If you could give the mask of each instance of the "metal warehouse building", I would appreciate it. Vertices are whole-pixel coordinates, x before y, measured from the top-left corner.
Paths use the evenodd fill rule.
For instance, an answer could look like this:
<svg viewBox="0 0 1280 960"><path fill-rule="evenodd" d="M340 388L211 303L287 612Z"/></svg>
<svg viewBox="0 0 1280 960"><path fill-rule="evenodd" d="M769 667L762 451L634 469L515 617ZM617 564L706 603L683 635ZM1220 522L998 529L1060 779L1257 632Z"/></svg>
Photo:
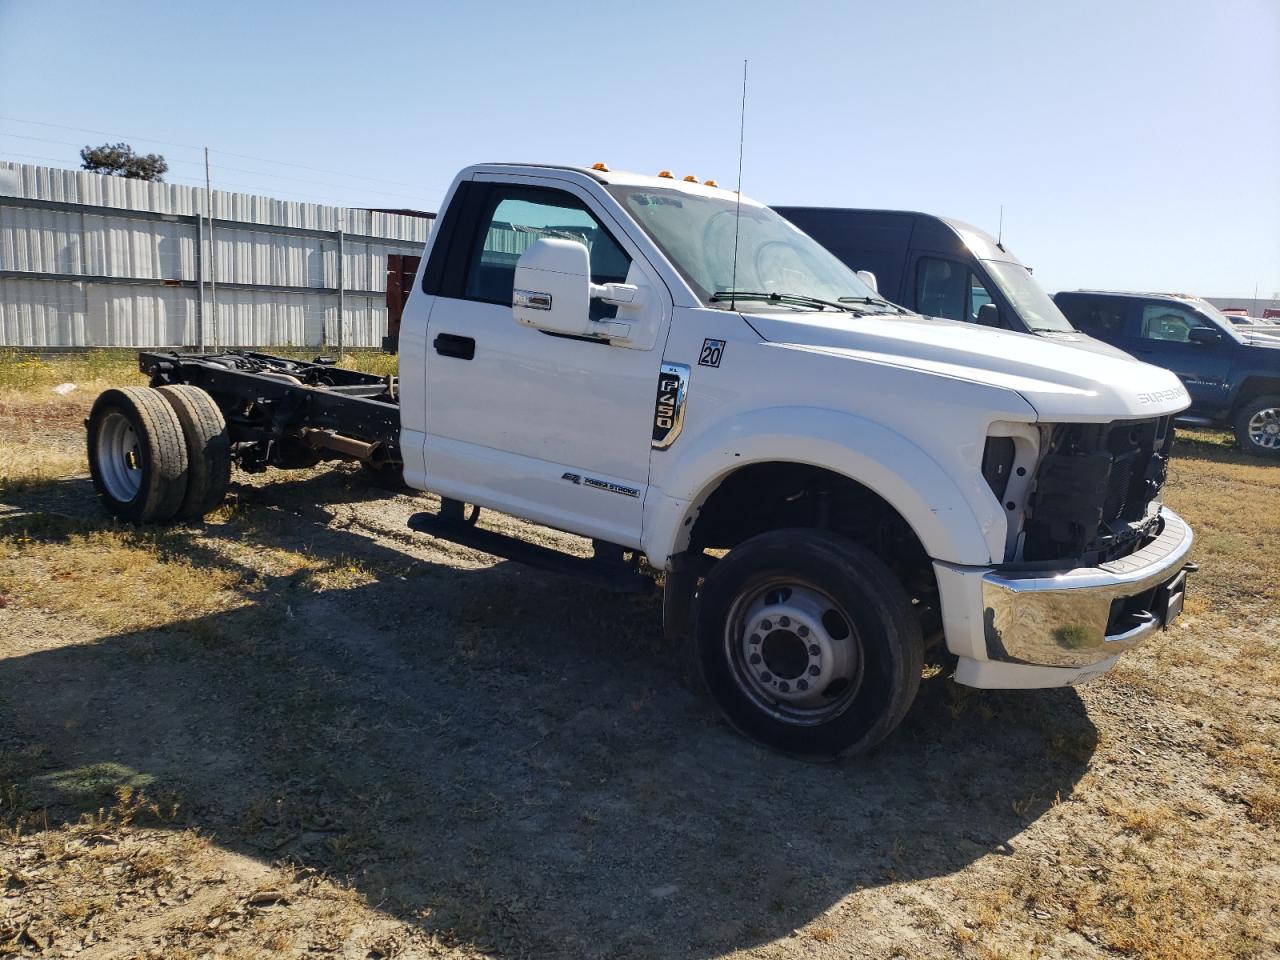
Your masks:
<svg viewBox="0 0 1280 960"><path fill-rule="evenodd" d="M421 217L290 201L213 190L211 247L206 190L197 188L0 161L0 347L161 346L379 346L388 326L385 299L388 254L420 254L432 221Z"/></svg>

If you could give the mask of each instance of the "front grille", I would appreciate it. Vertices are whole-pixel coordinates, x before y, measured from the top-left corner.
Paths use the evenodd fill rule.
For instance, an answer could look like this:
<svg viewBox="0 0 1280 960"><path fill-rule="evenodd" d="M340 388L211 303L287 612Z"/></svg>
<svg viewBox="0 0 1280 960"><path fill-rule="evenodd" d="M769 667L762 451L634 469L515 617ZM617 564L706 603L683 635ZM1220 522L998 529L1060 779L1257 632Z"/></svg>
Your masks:
<svg viewBox="0 0 1280 960"><path fill-rule="evenodd" d="M1066 424L1053 427L1047 451L1038 467L1024 527L1023 560L1027 562L1053 561L1070 558L1089 563L1108 561L1136 549L1154 530L1158 520L1149 508L1164 483L1173 435L1170 417L1156 419L1114 422L1107 424Z"/></svg>

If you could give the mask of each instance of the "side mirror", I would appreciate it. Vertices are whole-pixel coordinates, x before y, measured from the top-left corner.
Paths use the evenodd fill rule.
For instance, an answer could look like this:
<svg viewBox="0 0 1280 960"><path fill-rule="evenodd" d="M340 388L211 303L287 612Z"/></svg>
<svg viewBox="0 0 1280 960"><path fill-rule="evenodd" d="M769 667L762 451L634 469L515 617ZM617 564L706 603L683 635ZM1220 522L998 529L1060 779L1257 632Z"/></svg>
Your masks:
<svg viewBox="0 0 1280 960"><path fill-rule="evenodd" d="M512 304L514 317L519 323L549 332L572 336L595 336L628 343L631 335L631 323L617 320L591 320L590 301L596 299L619 306L641 307L646 299L637 285L621 283L595 284L591 282L590 253L582 242L556 238L541 238L533 242L519 258L514 275Z"/></svg>
<svg viewBox="0 0 1280 960"><path fill-rule="evenodd" d="M1000 325L999 307L994 303L987 303L980 306L977 314L976 321L978 325L993 327L998 328Z"/></svg>
<svg viewBox="0 0 1280 960"><path fill-rule="evenodd" d="M1188 341L1191 342L1204 345L1215 344L1222 340L1223 334L1218 330L1207 327L1192 327L1188 332Z"/></svg>
<svg viewBox="0 0 1280 960"><path fill-rule="evenodd" d="M878 286L877 279L874 273L868 270L857 270L856 274L873 292L878 294Z"/></svg>
<svg viewBox="0 0 1280 960"><path fill-rule="evenodd" d="M542 238L534 241L519 258L514 275L513 314L517 322L543 330L570 335L583 336L591 332L592 322L589 317L590 295L590 260L588 248L581 242L555 238Z"/></svg>

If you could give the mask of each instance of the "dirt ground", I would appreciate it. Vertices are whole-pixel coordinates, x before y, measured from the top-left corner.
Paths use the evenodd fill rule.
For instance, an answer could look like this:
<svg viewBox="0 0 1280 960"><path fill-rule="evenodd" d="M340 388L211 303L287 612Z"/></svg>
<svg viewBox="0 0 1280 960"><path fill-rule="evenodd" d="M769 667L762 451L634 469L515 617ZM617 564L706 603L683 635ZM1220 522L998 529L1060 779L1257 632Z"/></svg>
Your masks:
<svg viewBox="0 0 1280 960"><path fill-rule="evenodd" d="M433 498L385 493L348 466L236 479L229 503L204 525L140 530L115 525L100 511L84 473L80 421L93 389L58 396L34 381L0 394L0 541L0 957L684 957L1235 958L1280 956L1280 599L1280 469L1243 456L1214 433L1181 442L1166 500L1197 527L1199 573L1184 618L1106 678L1074 690L989 692L961 689L943 675L929 680L902 728L871 756L841 765L801 764L737 738L697 689L685 651L661 638L659 597L616 596L408 531L405 521ZM582 548L574 539L487 514L491 526Z"/></svg>

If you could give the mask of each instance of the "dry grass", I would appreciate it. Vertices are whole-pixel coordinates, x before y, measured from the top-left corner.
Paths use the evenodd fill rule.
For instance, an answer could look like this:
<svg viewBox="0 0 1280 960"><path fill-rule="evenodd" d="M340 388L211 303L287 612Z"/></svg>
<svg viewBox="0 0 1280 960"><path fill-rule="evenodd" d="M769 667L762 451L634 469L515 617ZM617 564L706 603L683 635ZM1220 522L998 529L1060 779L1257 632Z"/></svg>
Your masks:
<svg viewBox="0 0 1280 960"><path fill-rule="evenodd" d="M46 485L62 478L87 473L88 467L81 424L98 392L112 386L146 383L137 369L136 352L107 350L47 358L0 350L0 495ZM54 389L72 387L63 394Z"/></svg>

